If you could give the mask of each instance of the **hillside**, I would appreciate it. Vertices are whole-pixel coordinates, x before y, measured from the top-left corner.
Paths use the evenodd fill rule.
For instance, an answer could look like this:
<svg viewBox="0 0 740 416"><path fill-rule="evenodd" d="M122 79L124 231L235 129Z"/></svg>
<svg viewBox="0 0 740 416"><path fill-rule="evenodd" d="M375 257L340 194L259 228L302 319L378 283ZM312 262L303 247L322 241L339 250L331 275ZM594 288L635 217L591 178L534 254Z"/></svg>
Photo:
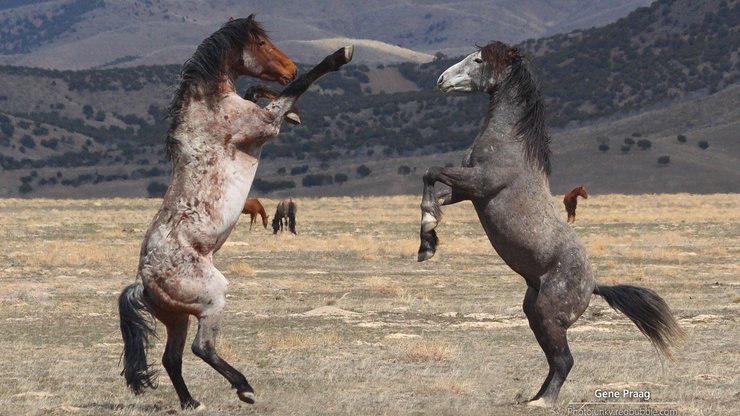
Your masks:
<svg viewBox="0 0 740 416"><path fill-rule="evenodd" d="M384 0L350 1L303 0L297 3L289 0L257 1L208 0L5 0L0 6L0 64L6 64L61 69L87 69L96 67L180 64L192 53L192 47L230 17L256 13L279 46L298 61L310 61L311 53L323 54L326 50L306 50L301 42L313 41L312 45L321 45L337 38L372 39L378 43L369 49L376 52L357 55L357 63L399 62L403 61L426 62L438 51L453 55L461 54L477 41L494 38L515 42L609 23L637 8L649 4L650 0L532 0L525 2L506 0L449 1L445 0L409 0L397 3Z"/></svg>
<svg viewBox="0 0 740 416"><path fill-rule="evenodd" d="M740 191L740 178L735 167L740 158L736 134L740 96L737 50L740 43L740 3L719 1L663 0L602 28L579 31L520 44L532 59L542 83L553 134L554 172L552 183L555 193L577 181L592 184L605 192L634 193L668 191L713 192ZM396 193L417 192L419 174L431 163L459 163L457 152L471 144L482 117L486 96L443 95L432 87L439 73L458 59L439 55L428 64L352 65L321 80L301 101L303 126L287 126L276 141L266 146L254 193L335 194ZM78 71L57 71L16 67L0 67L0 165L3 169L1 195L139 195L158 192L167 181L167 167L161 143L166 129L162 116L177 81L178 65ZM639 140L650 140L650 149L642 150ZM669 163L657 164L659 156L669 156ZM685 144L677 141L678 134L688 137ZM709 147L703 151L697 145L705 140Z"/></svg>

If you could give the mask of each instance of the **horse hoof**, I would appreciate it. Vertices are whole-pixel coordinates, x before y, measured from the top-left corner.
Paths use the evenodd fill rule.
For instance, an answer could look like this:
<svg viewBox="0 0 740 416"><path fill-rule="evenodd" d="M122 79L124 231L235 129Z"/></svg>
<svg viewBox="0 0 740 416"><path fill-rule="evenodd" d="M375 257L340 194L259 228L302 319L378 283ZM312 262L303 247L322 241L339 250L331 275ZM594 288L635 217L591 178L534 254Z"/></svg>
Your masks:
<svg viewBox="0 0 740 416"><path fill-rule="evenodd" d="M237 394L240 400L241 400L249 404L254 404L255 402L255 397L254 392L248 391L238 391Z"/></svg>
<svg viewBox="0 0 740 416"><path fill-rule="evenodd" d="M421 224L423 232L427 233L430 232L435 229L438 223L435 217L431 214L427 212L424 212L422 218Z"/></svg>
<svg viewBox="0 0 740 416"><path fill-rule="evenodd" d="M542 398L539 399L530 401L526 403L528 406L544 408L549 408L553 406L553 403L548 402L546 401Z"/></svg>
<svg viewBox="0 0 740 416"><path fill-rule="evenodd" d="M285 115L285 120L290 123L292 124L299 125L302 123L298 114L294 112L290 112Z"/></svg>
<svg viewBox="0 0 740 416"><path fill-rule="evenodd" d="M433 257L435 253L432 251L428 250L418 251L417 262L422 262L427 260Z"/></svg>
<svg viewBox="0 0 740 416"><path fill-rule="evenodd" d="M347 63L351 61L353 56L354 47L353 45L349 45L343 48L344 52L345 63Z"/></svg>
<svg viewBox="0 0 740 416"><path fill-rule="evenodd" d="M198 406L192 410L195 412L198 413L205 413L207 410L206 406L202 404L198 404Z"/></svg>

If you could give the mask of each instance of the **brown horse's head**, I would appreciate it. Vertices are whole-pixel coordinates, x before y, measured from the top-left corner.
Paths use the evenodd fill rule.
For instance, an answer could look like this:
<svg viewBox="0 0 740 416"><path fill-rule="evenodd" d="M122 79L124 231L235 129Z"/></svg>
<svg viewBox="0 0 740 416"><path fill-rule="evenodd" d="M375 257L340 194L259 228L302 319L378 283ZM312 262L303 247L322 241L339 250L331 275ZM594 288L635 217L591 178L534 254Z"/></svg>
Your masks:
<svg viewBox="0 0 740 416"><path fill-rule="evenodd" d="M244 41L244 47L240 57L237 60L234 70L240 74L258 78L268 81L276 81L284 85L294 79L297 73L297 68L291 59L276 47L269 38L267 34L261 27L259 23L254 20L254 15L250 15L246 20L247 35ZM227 25L231 23L235 21L230 21Z"/></svg>
<svg viewBox="0 0 740 416"><path fill-rule="evenodd" d="M269 215L266 215L262 217L262 220L264 228L267 229L269 219Z"/></svg>
<svg viewBox="0 0 740 416"><path fill-rule="evenodd" d="M589 198L588 197L588 195L583 185L582 185L575 189L579 190L578 191L578 195L585 199Z"/></svg>

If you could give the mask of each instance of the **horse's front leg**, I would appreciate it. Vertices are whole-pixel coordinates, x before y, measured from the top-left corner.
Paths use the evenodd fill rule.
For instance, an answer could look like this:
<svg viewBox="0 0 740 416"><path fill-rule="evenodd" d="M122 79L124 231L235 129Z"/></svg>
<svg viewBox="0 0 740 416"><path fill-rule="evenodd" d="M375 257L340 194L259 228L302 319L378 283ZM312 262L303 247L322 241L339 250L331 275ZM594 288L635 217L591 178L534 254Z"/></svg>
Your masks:
<svg viewBox="0 0 740 416"><path fill-rule="evenodd" d="M428 169L423 178L424 184L424 191L422 203L422 229L428 232L433 230L441 219L440 201L444 206L482 196L482 190L486 188L486 181L479 169L475 168L447 168L433 167ZM441 182L450 187L450 190L436 195L433 188L436 182Z"/></svg>
<svg viewBox="0 0 740 416"><path fill-rule="evenodd" d="M421 208L422 214L420 236L420 246L418 254L418 261L423 261L429 259L435 254L438 241L435 229L442 217L440 202L444 205L448 205L481 196L489 186L482 172L476 168L447 168L433 167L428 169L423 178L424 186ZM436 194L434 188L435 182L441 182L450 187L449 191Z"/></svg>
<svg viewBox="0 0 740 416"><path fill-rule="evenodd" d="M348 46L340 49L325 58L307 73L299 76L294 80L281 92L280 97L273 101L267 108L270 112L277 116L277 119L282 120L283 116L291 110L300 96L307 91L312 84L327 73L339 70L342 66L350 62L353 55L353 46Z"/></svg>
<svg viewBox="0 0 740 416"><path fill-rule="evenodd" d="M434 229L441 218L441 211L434 188L435 182L425 175L423 179L424 186L422 195L421 210L420 246L417 259L419 262L427 260L435 254L438 242L438 238Z"/></svg>
<svg viewBox="0 0 740 416"><path fill-rule="evenodd" d="M243 98L249 101L256 103L261 99L267 99L272 101L279 98L280 94L263 84L254 84L246 89L243 95ZM301 124L300 117L298 109L294 106L284 116L285 120L292 124Z"/></svg>

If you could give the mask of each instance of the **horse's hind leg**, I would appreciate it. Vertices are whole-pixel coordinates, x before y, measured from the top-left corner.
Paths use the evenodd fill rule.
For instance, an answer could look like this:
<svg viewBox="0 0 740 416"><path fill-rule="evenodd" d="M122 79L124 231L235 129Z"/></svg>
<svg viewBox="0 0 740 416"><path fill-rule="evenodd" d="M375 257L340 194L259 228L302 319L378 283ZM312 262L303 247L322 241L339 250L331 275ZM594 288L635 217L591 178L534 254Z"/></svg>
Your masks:
<svg viewBox="0 0 740 416"><path fill-rule="evenodd" d="M291 215L293 214L289 215L288 220L289 226L288 224L289 229L292 234L297 234L296 231L296 224L295 215Z"/></svg>
<svg viewBox="0 0 740 416"><path fill-rule="evenodd" d="M573 365L573 358L570 352L567 339L566 328L556 315L558 311L551 310L555 299L548 299L547 294L543 294L529 286L524 299L523 309L529 321L529 324L546 356L549 368L548 374L541 388L528 404L541 407L551 407L556 403L559 392Z"/></svg>
<svg viewBox="0 0 740 416"><path fill-rule="evenodd" d="M244 375L234 368L219 356L216 350L216 341L220 325L222 318L224 302L222 301L219 306L215 304L209 307L208 311L199 317L197 334L192 346L192 350L194 354L202 359L228 380L237 391L238 397L243 401L251 404L255 402L254 397L254 390L248 382Z"/></svg>
<svg viewBox="0 0 740 416"><path fill-rule="evenodd" d="M205 406L193 399L186 385L182 376L182 357L187 336L189 320L187 314L183 314L174 318L164 320L167 330L167 341L163 357L162 362L170 378L177 393L183 410L192 409L199 411L205 411Z"/></svg>

